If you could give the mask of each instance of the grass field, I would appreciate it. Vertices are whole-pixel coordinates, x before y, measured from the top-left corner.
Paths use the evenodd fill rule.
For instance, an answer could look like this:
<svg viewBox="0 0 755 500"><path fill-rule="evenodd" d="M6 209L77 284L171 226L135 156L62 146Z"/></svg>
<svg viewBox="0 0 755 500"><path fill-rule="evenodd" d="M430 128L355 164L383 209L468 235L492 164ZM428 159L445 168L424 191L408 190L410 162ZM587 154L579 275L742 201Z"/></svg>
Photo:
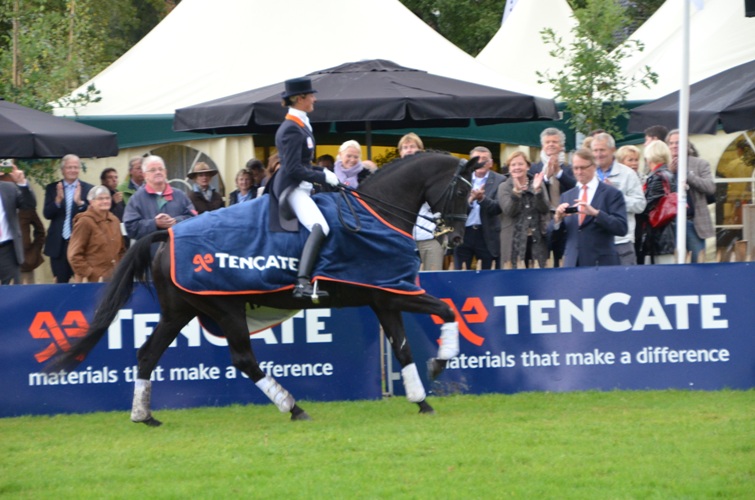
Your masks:
<svg viewBox="0 0 755 500"><path fill-rule="evenodd" d="M127 412L0 419L0 498L82 498L464 498L755 498L755 391L688 392L684 391L618 392L526 393L513 395L453 396L430 399L438 415L423 416L401 397L379 401L331 403L299 402L315 420L308 422L290 422L272 406L239 406L155 412L165 424L157 429L131 423Z"/></svg>

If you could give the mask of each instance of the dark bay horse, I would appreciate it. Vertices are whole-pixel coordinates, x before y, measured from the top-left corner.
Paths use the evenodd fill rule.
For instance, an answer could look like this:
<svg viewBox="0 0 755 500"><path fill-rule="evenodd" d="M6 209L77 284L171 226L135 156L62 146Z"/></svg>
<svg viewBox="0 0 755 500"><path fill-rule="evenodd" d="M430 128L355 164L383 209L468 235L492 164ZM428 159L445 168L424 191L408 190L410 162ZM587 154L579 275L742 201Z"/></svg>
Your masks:
<svg viewBox="0 0 755 500"><path fill-rule="evenodd" d="M333 281L321 281L317 284L330 295L316 304L293 298L289 289L270 293L230 295L199 295L182 290L171 280L169 251L162 244L152 259L150 248L153 243L168 241L168 231L158 231L137 241L128 251L105 290L89 328L84 337L69 350L54 357L44 371L73 370L97 344L132 294L135 280L146 282L150 268L161 311L161 320L137 353L138 367L131 416L132 421L154 426L161 425L151 414L151 376L164 352L186 324L199 314L207 316L219 326L227 340L233 365L251 379L282 412L291 412L291 420L307 420L310 416L295 403L293 396L260 368L252 348L246 319L247 305L287 309L370 306L376 315L402 368L402 375L408 400L419 405L420 413L432 413L433 409L425 400L425 392L407 341L401 312L437 315L443 320L437 357L427 361L432 377L437 376L445 367L447 361L458 354L458 325L451 307L427 293L419 295L399 295L385 290ZM453 230L449 235L450 241L460 242L463 234L471 176L477 165L475 158L467 162L446 154L421 153L391 163L360 184L356 194L388 223L410 235L421 206L425 201Z"/></svg>

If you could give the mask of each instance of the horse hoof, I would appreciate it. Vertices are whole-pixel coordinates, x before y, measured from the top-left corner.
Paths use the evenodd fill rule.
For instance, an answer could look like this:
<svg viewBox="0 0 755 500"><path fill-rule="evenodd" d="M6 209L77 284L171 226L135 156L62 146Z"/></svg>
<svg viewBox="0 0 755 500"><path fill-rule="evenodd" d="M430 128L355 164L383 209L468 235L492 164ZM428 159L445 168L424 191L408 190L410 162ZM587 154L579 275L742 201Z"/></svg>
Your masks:
<svg viewBox="0 0 755 500"><path fill-rule="evenodd" d="M447 362L446 360L439 360L436 358L432 358L427 361L427 374L428 378L432 381L434 380L445 370Z"/></svg>
<svg viewBox="0 0 755 500"><path fill-rule="evenodd" d="M420 407L419 412L420 414L431 415L435 415L435 410L425 401L418 403L419 407Z"/></svg>
<svg viewBox="0 0 755 500"><path fill-rule="evenodd" d="M292 414L291 419L293 421L311 421L312 419L308 414L306 411L303 411L297 415Z"/></svg>
<svg viewBox="0 0 755 500"><path fill-rule="evenodd" d="M296 405L291 411L291 421L307 421L312 420L308 413Z"/></svg>
<svg viewBox="0 0 755 500"><path fill-rule="evenodd" d="M162 422L158 420L151 416L148 419L140 421L134 421L134 423L141 423L146 425L150 427L158 427L162 425Z"/></svg>

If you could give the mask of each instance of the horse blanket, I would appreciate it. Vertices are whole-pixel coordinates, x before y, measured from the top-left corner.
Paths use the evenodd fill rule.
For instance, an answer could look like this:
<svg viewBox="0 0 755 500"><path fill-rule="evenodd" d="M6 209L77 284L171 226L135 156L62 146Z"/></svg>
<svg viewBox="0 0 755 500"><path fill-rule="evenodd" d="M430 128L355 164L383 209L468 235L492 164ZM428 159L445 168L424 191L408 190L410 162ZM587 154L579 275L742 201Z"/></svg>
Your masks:
<svg viewBox="0 0 755 500"><path fill-rule="evenodd" d="M184 221L170 229L171 276L176 285L188 292L207 295L268 293L294 287L299 259L309 231L302 227L298 232L272 232L268 230L269 196L262 196L251 201L212 211ZM356 197L349 198L357 216L352 214L340 193L323 193L312 196L330 225L330 232L323 245L312 278L380 288L395 293L417 295L425 292L418 285L419 258L413 238L388 224Z"/></svg>

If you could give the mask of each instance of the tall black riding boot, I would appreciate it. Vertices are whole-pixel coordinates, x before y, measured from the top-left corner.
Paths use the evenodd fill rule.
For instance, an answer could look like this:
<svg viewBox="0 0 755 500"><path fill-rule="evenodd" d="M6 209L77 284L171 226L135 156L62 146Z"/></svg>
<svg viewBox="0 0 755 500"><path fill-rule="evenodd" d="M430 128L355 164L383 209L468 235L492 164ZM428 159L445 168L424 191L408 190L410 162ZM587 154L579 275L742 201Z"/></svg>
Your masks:
<svg viewBox="0 0 755 500"><path fill-rule="evenodd" d="M294 298L301 299L311 298L313 302L317 302L322 298L328 297L328 292L317 290L316 292L310 281L311 273L317 258L318 258L321 246L326 237L320 224L315 224L312 228L311 232L305 243L299 263L298 268L297 284L294 289L293 294Z"/></svg>

